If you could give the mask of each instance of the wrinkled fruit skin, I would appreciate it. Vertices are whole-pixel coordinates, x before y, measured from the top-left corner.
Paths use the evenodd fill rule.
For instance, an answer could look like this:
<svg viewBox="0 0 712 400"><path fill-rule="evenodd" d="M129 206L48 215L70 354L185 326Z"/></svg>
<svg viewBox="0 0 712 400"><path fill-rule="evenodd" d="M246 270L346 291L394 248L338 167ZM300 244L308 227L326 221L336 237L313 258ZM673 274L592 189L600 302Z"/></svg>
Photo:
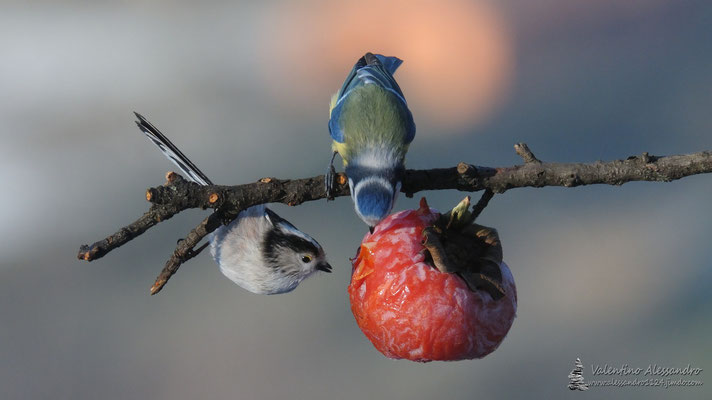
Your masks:
<svg viewBox="0 0 712 400"><path fill-rule="evenodd" d="M425 262L420 233L424 227L433 223L439 215L434 209L422 208L418 210L408 210L389 216L376 227L373 234L365 235L357 256L352 262L352 278L348 288L352 311L361 330L379 351L389 358L403 358L419 362L481 358L495 350L505 337L513 322L517 306L516 289L511 272L504 262L500 264L506 296L496 302L484 291L472 292L459 276L440 272Z"/></svg>

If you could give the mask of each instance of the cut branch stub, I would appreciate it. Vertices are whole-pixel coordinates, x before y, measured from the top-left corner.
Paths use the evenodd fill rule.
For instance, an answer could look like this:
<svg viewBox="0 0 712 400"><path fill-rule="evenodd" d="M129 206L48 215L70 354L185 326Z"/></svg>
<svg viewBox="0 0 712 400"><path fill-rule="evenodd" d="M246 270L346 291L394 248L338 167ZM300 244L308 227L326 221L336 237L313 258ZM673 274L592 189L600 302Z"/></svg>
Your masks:
<svg viewBox="0 0 712 400"><path fill-rule="evenodd" d="M208 202L214 207L220 206L219 205L220 196L218 193L214 192L210 194L208 198Z"/></svg>

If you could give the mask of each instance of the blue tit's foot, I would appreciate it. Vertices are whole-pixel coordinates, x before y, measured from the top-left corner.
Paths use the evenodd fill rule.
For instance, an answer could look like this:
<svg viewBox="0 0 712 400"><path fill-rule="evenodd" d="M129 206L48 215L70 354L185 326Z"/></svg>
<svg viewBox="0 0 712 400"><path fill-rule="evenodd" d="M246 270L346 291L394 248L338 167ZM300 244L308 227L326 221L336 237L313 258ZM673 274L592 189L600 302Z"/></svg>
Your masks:
<svg viewBox="0 0 712 400"><path fill-rule="evenodd" d="M336 176L336 171L333 165L330 165L326 173L325 178L325 188L327 201L330 200L334 200L333 193L334 184L334 180Z"/></svg>
<svg viewBox="0 0 712 400"><path fill-rule="evenodd" d="M333 162L337 152L334 152L331 159L325 175L325 190L327 201L334 199L333 194L334 184L334 180L336 176L336 171L334 165L333 167Z"/></svg>

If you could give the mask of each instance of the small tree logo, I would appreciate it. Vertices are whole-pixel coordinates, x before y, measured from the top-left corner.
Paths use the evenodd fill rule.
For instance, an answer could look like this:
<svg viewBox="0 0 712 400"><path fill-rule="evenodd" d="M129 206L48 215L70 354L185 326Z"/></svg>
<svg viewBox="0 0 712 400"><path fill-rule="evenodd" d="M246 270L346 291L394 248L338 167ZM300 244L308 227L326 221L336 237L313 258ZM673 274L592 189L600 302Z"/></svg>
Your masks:
<svg viewBox="0 0 712 400"><path fill-rule="evenodd" d="M583 373L583 365L579 357L575 361L575 366L568 376L569 380L568 388L571 390L575 390L584 391L589 389L588 385L584 382Z"/></svg>

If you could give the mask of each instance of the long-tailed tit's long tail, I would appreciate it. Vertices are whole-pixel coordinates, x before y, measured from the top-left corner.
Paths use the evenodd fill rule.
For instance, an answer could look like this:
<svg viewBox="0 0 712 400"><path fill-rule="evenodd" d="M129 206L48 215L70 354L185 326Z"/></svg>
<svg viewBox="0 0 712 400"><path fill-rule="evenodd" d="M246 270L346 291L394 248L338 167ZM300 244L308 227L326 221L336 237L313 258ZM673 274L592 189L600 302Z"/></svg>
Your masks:
<svg viewBox="0 0 712 400"><path fill-rule="evenodd" d="M191 180L201 185L212 185L212 182L206 177L204 173L197 168L175 145L144 117L135 111L134 113L139 120L135 122L139 128L161 151L166 157L170 160Z"/></svg>

